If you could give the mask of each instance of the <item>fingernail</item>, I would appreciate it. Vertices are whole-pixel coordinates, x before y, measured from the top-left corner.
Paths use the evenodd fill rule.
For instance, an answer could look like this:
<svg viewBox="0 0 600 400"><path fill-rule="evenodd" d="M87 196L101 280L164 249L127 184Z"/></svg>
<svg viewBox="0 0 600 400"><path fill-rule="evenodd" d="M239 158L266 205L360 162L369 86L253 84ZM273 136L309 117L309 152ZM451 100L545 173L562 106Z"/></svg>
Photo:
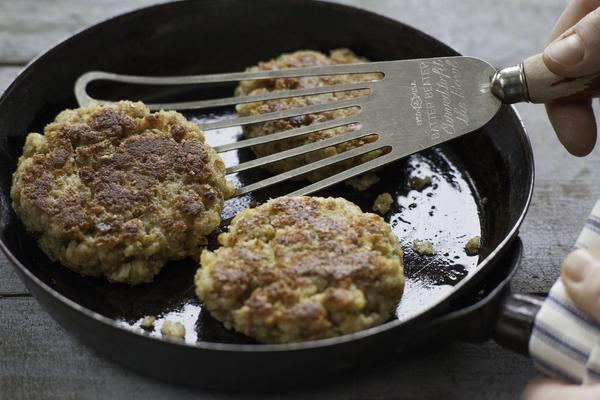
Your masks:
<svg viewBox="0 0 600 400"><path fill-rule="evenodd" d="M562 277L572 282L582 282L590 272L595 268L598 261L592 254L585 250L578 250L569 254L564 260L562 268Z"/></svg>
<svg viewBox="0 0 600 400"><path fill-rule="evenodd" d="M576 33L574 33L558 41L552 42L545 50L545 55L557 63L566 66L573 66L582 60L584 56L584 50L582 41Z"/></svg>

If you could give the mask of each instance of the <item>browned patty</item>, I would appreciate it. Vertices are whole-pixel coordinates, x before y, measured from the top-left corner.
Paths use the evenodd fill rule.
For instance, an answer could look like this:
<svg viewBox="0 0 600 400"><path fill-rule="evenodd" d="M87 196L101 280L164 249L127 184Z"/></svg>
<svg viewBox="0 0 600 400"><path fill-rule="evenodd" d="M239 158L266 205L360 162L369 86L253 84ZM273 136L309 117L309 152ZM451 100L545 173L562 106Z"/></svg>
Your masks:
<svg viewBox="0 0 600 400"><path fill-rule="evenodd" d="M301 89L374 80L379 78L379 74L356 74L313 77L287 78L241 82L235 92L236 96L262 94L280 90ZM329 57L317 51L299 51L282 55L272 60L260 63L246 71L277 70L281 69L367 62L347 49L338 49L330 52ZM236 109L241 116L249 116L338 101L367 94L366 90L349 91L266 101L238 105ZM342 109L249 125L244 128L245 135L251 138L258 137L317 123L324 122L355 114L358 108L346 108ZM372 141L375 137L369 136L267 165L266 168L273 173L280 173L351 149ZM280 152L295 147L355 131L356 126L343 126L254 147L254 151L258 157ZM380 152L372 152L365 155L307 174L306 178L311 181L317 181L333 174L340 172L377 156Z"/></svg>
<svg viewBox="0 0 600 400"><path fill-rule="evenodd" d="M355 332L381 323L388 319L401 298L404 284L402 258L403 254L396 237L381 217L363 212L355 205L341 198L295 197L280 197L256 208L243 211L234 218L228 232L219 236L220 248L213 252L204 250L201 257L201 266L195 277L197 294L212 315L229 327L266 343L283 343L319 339Z"/></svg>
<svg viewBox="0 0 600 400"><path fill-rule="evenodd" d="M49 257L82 274L95 276L104 275L111 281L133 284L150 281L167 261L199 254L207 235L218 226L224 199L233 192L224 179L224 164L213 150L204 143L204 137L199 128L174 111L151 113L142 103L120 102L113 106L93 105L60 113L53 122L45 127L43 135L32 133L27 136L23 154L14 173L11 194L14 209L28 230L37 237L41 248Z"/></svg>

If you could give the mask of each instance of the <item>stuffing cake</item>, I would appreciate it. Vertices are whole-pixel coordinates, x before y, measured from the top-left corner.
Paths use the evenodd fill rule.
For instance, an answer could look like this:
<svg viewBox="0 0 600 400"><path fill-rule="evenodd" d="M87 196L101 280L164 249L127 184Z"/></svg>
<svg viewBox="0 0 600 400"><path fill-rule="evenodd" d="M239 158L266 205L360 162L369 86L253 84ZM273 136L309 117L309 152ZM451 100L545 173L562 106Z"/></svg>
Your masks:
<svg viewBox="0 0 600 400"><path fill-rule="evenodd" d="M380 78L379 74L356 74L352 75L342 75L276 79L268 80L242 81L235 91L236 96L249 95L257 95L280 90L303 89L376 80ZM329 56L319 52L306 50L282 55L272 60L260 63L256 66L247 69L248 72L317 66L326 66L340 64L360 63L368 61L359 57L347 49L338 49L330 52ZM250 116L343 100L368 94L368 90L348 91L241 104L236 107L238 114L242 116ZM244 127L246 137L253 138L352 115L358 112L358 108L346 108L342 109L249 125ZM361 138L270 164L265 167L271 172L280 173L357 147L374 140L373 135ZM306 144L352 132L359 127L350 125L325 130L253 147L253 151L259 157L268 155ZM305 178L314 182L376 157L380 151L376 151L306 174Z"/></svg>
<svg viewBox="0 0 600 400"><path fill-rule="evenodd" d="M234 218L228 232L219 236L220 248L213 252L205 250L201 256L201 266L195 277L196 293L212 315L226 326L265 343L285 343L320 339L355 332L385 322L393 312L404 292L403 254L397 239L389 227L380 216L362 212L359 207L342 198L324 198L300 196L276 198L256 208L243 211Z"/></svg>
<svg viewBox="0 0 600 400"><path fill-rule="evenodd" d="M224 200L234 192L224 178L225 166L215 151L206 144L202 131L178 113L170 111L150 113L144 104L123 101L110 106L94 104L81 108L63 111L44 130L44 134L32 133L28 135L13 180L11 195L13 207L28 231L36 237L41 248L49 258L83 275L104 276L111 282L120 282L133 285L151 281L168 260L199 255L207 235L219 225Z"/></svg>

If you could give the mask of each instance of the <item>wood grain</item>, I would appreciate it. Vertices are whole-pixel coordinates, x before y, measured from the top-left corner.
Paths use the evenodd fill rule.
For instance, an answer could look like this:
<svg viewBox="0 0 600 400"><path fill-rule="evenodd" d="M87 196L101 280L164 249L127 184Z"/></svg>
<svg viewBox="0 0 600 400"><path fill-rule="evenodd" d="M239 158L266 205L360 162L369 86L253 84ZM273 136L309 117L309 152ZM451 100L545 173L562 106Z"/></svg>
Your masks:
<svg viewBox="0 0 600 400"><path fill-rule="evenodd" d="M221 399L230 395L174 387L138 375L106 361L72 339L57 326L32 298L19 297L25 290L0 254L0 293L19 295L0 299L0 398L91 398L191 398ZM595 171L600 170L599 150L584 159L572 158L559 144L546 118L543 107L519 104L518 110L527 126L534 149L537 173L536 186L531 208L520 232L526 246L523 263L512 284L517 292L546 292L558 275L560 261L570 249L588 212L600 194ZM482 345L456 344L440 351L387 365L369 372L352 372L345 380L323 387L269 397L329 399L334 398L365 399L516 399L526 381L536 373L528 360L504 350L492 343ZM483 58L498 66L512 65L542 50L554 22L566 4L567 0L507 0L500 2L492 0L344 0L340 2L377 11L417 27L447 43L463 53ZM54 0L51 4L34 0L0 0L0 66L0 90L18 70L17 64L26 62L61 37L87 24L135 7L155 3L155 0L98 0L92 3L73 0ZM239 395L234 397L249 399L263 396Z"/></svg>
<svg viewBox="0 0 600 400"><path fill-rule="evenodd" d="M10 265L4 254L0 254L0 301L2 297L9 296L28 295L28 291L24 285L18 277L12 265Z"/></svg>
<svg viewBox="0 0 600 400"><path fill-rule="evenodd" d="M0 4L0 64L25 64L44 50L52 46L68 36L75 31L106 18L141 7L158 3L156 0L141 0L129 1L113 0L91 1L69 0L52 0L51 2L31 0L20 1L2 0Z"/></svg>
<svg viewBox="0 0 600 400"><path fill-rule="evenodd" d="M194 398L211 399L279 399L284 397L289 400L314 399L435 399L451 400L464 398L485 399L490 398L490 385L496 390L494 399L517 399L521 387L534 374L528 367L529 361L520 356L509 353L492 343L476 345L458 343L433 353L385 364L382 368L368 371L363 370L351 371L345 378L320 387L290 392L256 396L242 393L234 396L226 393L210 392L172 386L139 375L94 355L85 347L64 333L48 315L43 312L32 298L7 298L0 302L0 315L9 317L0 326L0 346L3 357L0 363L0 398L23 399L170 399L174 400Z"/></svg>
<svg viewBox="0 0 600 400"><path fill-rule="evenodd" d="M543 57L543 52L527 58L523 62L523 69L526 81L530 101L533 103L539 103L543 104L555 102L566 102L586 100L597 96L600 92L600 73L596 73L586 76L567 79L553 73L545 64Z"/></svg>
<svg viewBox="0 0 600 400"><path fill-rule="evenodd" d="M18 74L22 67L18 66L0 66L0 94L4 92L4 91L11 82Z"/></svg>
<svg viewBox="0 0 600 400"><path fill-rule="evenodd" d="M23 284L17 276L13 268L9 263L5 256L0 251L0 297L5 296L10 296L27 294L28 292ZM3 66L5 67L0 66L0 93L4 92L5 89L18 73L21 69L21 67L13 66L9 67Z"/></svg>

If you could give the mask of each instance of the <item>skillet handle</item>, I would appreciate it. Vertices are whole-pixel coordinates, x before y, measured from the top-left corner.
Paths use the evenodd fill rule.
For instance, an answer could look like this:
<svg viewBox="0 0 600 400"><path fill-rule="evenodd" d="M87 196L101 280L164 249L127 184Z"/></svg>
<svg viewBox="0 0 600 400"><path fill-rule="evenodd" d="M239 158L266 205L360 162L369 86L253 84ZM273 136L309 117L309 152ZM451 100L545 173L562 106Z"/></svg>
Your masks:
<svg viewBox="0 0 600 400"><path fill-rule="evenodd" d="M496 342L506 348L524 355L529 355L529 341L533 327L534 320L544 301L544 297L526 294L518 294L510 293L504 299L500 307L496 322L493 329L493 337Z"/></svg>

